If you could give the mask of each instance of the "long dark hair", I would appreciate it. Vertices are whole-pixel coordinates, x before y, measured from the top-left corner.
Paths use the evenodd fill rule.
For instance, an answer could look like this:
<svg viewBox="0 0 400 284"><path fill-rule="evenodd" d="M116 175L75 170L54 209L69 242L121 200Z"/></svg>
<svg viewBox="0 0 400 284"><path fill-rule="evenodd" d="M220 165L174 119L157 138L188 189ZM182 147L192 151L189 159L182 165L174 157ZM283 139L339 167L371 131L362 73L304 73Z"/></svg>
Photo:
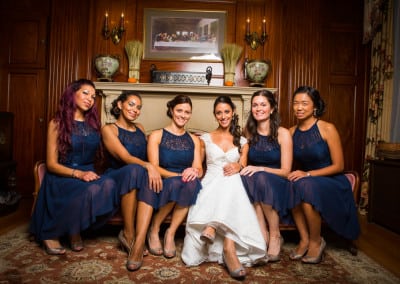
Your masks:
<svg viewBox="0 0 400 284"><path fill-rule="evenodd" d="M192 109L192 102L189 96L185 95L177 95L171 100L167 102L167 116L170 118L172 118L172 111L176 105L181 104L188 103Z"/></svg>
<svg viewBox="0 0 400 284"><path fill-rule="evenodd" d="M259 90L254 93L251 98L251 104L253 103L253 99L257 96L264 96L268 101L273 112L270 115L270 133L269 137L270 141L277 141L278 137L278 131L280 124L281 120L278 111L278 105L273 93L267 90ZM249 145L254 144L252 143L257 143L258 139L257 130L257 122L254 117L251 110L250 111L243 133L249 141Z"/></svg>
<svg viewBox="0 0 400 284"><path fill-rule="evenodd" d="M312 87L308 86L299 86L295 91L293 95L293 99L298 93L305 93L310 97L313 102L314 106L314 114L313 112L314 117L319 118L324 114L326 105L322 98L321 98L320 94L318 90Z"/></svg>
<svg viewBox="0 0 400 284"><path fill-rule="evenodd" d="M71 82L64 91L60 99L58 109L55 115L54 120L56 122L58 130L57 145L59 153L60 160L64 160L68 151L71 149L71 140L72 132L74 121L74 114L77 108L75 99L75 95L78 90L84 85L91 85L95 90L95 85L91 80L85 79L81 79ZM84 113L85 118L85 122L95 129L96 132L100 132L101 125L98 114L97 108L95 102L93 106Z"/></svg>
<svg viewBox="0 0 400 284"><path fill-rule="evenodd" d="M118 119L120 115L120 111L121 111L118 107L118 102L124 103L130 96L134 96L138 97L142 102L142 99L139 93L135 91L124 91L112 102L112 106L110 112L116 119Z"/></svg>
<svg viewBox="0 0 400 284"><path fill-rule="evenodd" d="M238 147L238 148L240 152L241 147L240 143L241 133L241 129L239 123L238 124L239 116L235 113L234 112L229 130L233 137L233 144ZM222 95L218 97L217 97L214 103L214 116L215 114L215 110L217 105L221 103L224 103L229 104L232 109L233 113L236 109L236 107L229 96Z"/></svg>

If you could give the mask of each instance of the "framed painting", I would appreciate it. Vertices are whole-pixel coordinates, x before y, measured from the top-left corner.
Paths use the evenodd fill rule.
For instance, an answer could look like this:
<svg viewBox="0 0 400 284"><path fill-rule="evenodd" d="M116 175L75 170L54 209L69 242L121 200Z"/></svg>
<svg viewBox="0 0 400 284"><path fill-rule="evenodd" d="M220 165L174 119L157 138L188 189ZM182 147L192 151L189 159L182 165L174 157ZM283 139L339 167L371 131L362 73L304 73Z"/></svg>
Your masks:
<svg viewBox="0 0 400 284"><path fill-rule="evenodd" d="M144 59L194 61L222 61L220 54L220 50L225 40L225 33L226 11L220 11L182 10L158 9L150 9L144 9Z"/></svg>

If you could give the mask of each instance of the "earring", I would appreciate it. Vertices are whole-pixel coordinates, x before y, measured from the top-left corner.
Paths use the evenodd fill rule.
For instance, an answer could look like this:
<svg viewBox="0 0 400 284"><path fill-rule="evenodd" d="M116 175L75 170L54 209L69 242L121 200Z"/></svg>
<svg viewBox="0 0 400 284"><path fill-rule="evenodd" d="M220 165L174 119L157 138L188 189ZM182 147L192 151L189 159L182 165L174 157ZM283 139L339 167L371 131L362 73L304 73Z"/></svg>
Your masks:
<svg viewBox="0 0 400 284"><path fill-rule="evenodd" d="M316 118L317 114L317 109L314 109L313 113L313 117L314 115Z"/></svg>

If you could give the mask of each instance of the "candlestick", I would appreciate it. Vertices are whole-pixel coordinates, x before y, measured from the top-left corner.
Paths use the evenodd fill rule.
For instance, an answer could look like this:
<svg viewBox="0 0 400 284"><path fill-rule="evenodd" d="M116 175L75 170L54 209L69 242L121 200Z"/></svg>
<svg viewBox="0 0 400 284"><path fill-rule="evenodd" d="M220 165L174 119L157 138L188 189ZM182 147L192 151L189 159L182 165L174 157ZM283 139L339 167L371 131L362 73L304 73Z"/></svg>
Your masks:
<svg viewBox="0 0 400 284"><path fill-rule="evenodd" d="M262 32L264 34L266 34L266 19L265 18L263 19Z"/></svg>
<svg viewBox="0 0 400 284"><path fill-rule="evenodd" d="M120 29L123 30L124 30L124 13L121 13L120 24Z"/></svg>
<svg viewBox="0 0 400 284"><path fill-rule="evenodd" d="M262 21L262 30L260 36L256 31L252 32L250 30L250 18L246 18L246 25L245 40L248 45L254 50L260 45L264 45L264 44L268 37L266 29L266 18L264 17Z"/></svg>
<svg viewBox="0 0 400 284"><path fill-rule="evenodd" d="M109 15L107 10L105 13L103 28L102 33L104 39L107 39L111 38L111 39L114 44L118 44L126 30L125 29L124 24L125 26L124 17L124 13L121 13L119 24L120 25L113 26L109 29Z"/></svg>
<svg viewBox="0 0 400 284"><path fill-rule="evenodd" d="M104 30L108 30L108 14L106 11L105 15L104 24Z"/></svg>

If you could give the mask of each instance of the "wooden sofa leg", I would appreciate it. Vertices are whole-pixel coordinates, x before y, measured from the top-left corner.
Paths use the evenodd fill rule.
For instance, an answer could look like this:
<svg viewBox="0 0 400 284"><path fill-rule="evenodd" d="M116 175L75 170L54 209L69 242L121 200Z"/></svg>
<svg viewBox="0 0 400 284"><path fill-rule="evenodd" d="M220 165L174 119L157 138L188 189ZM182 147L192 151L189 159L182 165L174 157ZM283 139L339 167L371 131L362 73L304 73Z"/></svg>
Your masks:
<svg viewBox="0 0 400 284"><path fill-rule="evenodd" d="M350 240L348 240L348 249L350 253L354 256L357 256L358 252L358 249L354 241Z"/></svg>

